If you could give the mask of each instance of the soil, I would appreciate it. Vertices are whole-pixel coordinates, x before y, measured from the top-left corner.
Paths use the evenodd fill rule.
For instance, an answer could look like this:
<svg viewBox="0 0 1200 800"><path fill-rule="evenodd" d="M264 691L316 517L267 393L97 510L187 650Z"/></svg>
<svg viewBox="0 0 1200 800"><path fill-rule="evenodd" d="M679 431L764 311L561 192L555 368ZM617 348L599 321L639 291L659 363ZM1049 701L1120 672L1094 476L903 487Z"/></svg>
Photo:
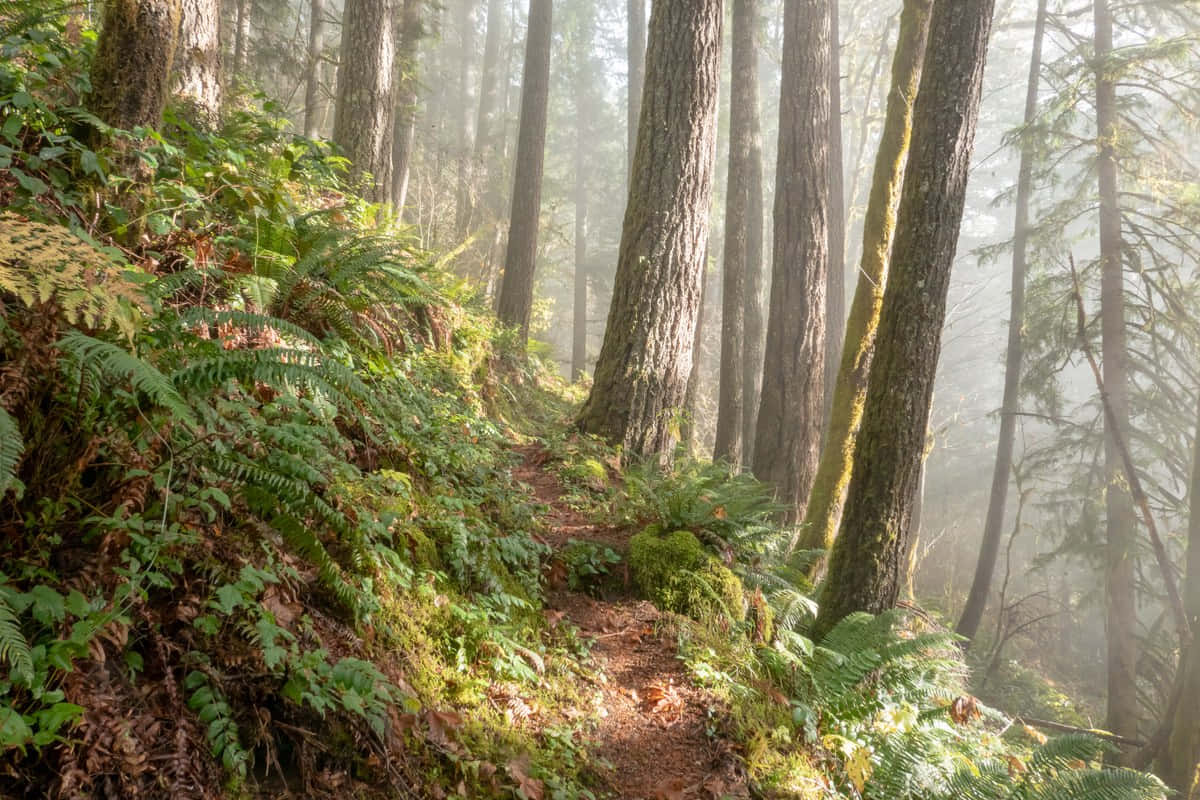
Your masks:
<svg viewBox="0 0 1200 800"><path fill-rule="evenodd" d="M599 706L601 719L593 735L593 755L603 764L612 765L605 775L611 794L624 800L676 800L749 797L732 744L720 735L720 711L715 701L690 681L660 612L651 604L629 594L627 572L623 574L627 592L600 600L569 590L552 576L547 598L548 616L573 623L584 637L593 640L592 655L601 676ZM534 499L547 507L545 542L557 550L570 540L593 541L625 553L632 530L597 525L563 502L563 490L555 475L544 466L548 455L538 444L518 449L523 461L513 472L515 479L529 486Z"/></svg>

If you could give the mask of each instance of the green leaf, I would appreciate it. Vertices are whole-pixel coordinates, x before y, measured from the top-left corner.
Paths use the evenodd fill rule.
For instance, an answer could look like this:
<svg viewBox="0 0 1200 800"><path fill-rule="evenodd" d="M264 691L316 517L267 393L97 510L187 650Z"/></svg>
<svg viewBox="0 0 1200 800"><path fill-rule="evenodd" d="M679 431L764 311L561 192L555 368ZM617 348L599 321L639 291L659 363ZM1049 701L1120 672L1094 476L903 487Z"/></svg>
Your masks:
<svg viewBox="0 0 1200 800"><path fill-rule="evenodd" d="M38 178L28 175L15 167L10 169L10 173L15 177L20 186L31 194L35 196L41 195L48 190L48 186Z"/></svg>
<svg viewBox="0 0 1200 800"><path fill-rule="evenodd" d="M9 706L0 706L0 750L15 747L23 747L32 737L32 731L22 716Z"/></svg>
<svg viewBox="0 0 1200 800"><path fill-rule="evenodd" d="M92 174L102 178L104 177L104 172L100 164L99 159L96 153L88 148L80 152L80 166L85 174Z"/></svg>

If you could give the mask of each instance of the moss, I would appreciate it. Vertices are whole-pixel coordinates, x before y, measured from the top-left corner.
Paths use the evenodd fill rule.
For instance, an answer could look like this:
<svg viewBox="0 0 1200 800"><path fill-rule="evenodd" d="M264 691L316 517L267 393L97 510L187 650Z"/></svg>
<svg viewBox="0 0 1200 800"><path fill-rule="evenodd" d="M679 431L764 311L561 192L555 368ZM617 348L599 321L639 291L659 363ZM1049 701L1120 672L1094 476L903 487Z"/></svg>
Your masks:
<svg viewBox="0 0 1200 800"><path fill-rule="evenodd" d="M690 531L676 531L662 538L649 529L631 539L629 560L634 579L642 593L662 609L682 614L705 623L723 618L737 622L744 619L746 611L745 593L740 579L706 550Z"/></svg>

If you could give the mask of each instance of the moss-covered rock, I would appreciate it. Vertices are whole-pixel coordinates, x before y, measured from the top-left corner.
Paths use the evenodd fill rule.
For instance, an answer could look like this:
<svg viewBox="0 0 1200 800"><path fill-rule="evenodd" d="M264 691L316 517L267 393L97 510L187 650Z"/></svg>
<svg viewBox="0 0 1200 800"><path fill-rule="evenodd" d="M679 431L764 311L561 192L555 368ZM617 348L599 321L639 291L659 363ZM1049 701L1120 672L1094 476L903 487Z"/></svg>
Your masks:
<svg viewBox="0 0 1200 800"><path fill-rule="evenodd" d="M705 549L690 531L677 531L661 537L655 531L647 530L631 538L629 561L633 578L643 594L662 609L682 614L702 622L708 622L723 618L737 622L744 619L746 611L745 592L740 579Z"/></svg>

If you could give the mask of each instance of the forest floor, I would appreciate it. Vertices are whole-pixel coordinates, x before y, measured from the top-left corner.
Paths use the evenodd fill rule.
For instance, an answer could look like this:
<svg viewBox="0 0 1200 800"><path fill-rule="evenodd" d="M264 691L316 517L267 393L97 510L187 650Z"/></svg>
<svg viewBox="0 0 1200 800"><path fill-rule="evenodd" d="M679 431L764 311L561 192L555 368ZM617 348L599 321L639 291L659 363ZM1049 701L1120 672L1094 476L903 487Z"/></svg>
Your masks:
<svg viewBox="0 0 1200 800"><path fill-rule="evenodd" d="M565 619L593 642L591 653L597 667L599 723L593 738L593 753L601 763L612 766L606 777L615 796L631 800L683 800L693 798L748 797L748 792L735 751L736 745L721 734L720 711L713 699L692 683L680 659L667 619L650 603L635 597L623 562L613 590L599 599L567 588L561 561L552 561L546 613L553 625ZM594 542L625 554L632 529L597 524L566 503L558 478L544 466L549 454L537 443L518 448L522 461L513 471L514 479L529 487L533 499L546 507L544 541L557 552L573 540Z"/></svg>

